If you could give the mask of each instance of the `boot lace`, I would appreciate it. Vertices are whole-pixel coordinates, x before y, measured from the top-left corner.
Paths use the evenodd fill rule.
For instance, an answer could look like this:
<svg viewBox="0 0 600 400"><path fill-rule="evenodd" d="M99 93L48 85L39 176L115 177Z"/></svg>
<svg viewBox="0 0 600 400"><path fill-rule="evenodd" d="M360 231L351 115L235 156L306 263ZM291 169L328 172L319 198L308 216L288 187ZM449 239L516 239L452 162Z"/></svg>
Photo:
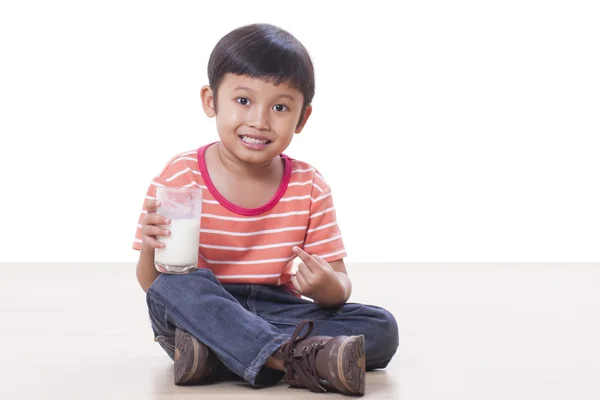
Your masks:
<svg viewBox="0 0 600 400"><path fill-rule="evenodd" d="M326 392L327 390L320 384L316 368L316 356L318 351L324 347L324 343L316 343L309 348L304 346L300 354L296 354L297 352L295 345L308 337L314 329L314 321L305 320L299 323L293 333L289 341L283 345L282 350L286 369L285 382L293 386L302 386L307 388L314 392ZM304 335L299 336L302 331L308 324L308 330Z"/></svg>

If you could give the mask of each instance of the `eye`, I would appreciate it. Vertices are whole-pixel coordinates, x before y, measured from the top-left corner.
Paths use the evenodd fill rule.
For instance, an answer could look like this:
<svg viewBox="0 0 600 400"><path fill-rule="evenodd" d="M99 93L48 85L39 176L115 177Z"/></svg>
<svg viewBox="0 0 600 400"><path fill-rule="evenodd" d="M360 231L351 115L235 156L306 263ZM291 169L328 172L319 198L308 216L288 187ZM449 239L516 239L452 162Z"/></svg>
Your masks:
<svg viewBox="0 0 600 400"><path fill-rule="evenodd" d="M281 112L288 110L288 109L285 105L279 104L278 104L273 107L276 111Z"/></svg>
<svg viewBox="0 0 600 400"><path fill-rule="evenodd" d="M240 97L236 99L237 102L242 105L248 105L250 103L249 99L248 99L244 97Z"/></svg>

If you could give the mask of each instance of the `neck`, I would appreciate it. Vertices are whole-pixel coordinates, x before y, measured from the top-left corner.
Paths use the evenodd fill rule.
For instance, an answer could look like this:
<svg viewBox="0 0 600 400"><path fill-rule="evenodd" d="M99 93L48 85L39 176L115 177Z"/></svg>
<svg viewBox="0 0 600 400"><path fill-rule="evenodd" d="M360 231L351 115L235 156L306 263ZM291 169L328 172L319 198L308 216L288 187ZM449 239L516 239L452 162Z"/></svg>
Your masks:
<svg viewBox="0 0 600 400"><path fill-rule="evenodd" d="M277 165L280 157L276 157L261 164L253 164L245 162L236 157L225 149L225 148L220 141L217 146L217 151L220 162L230 173L236 176L249 177L263 177L272 175L274 169Z"/></svg>

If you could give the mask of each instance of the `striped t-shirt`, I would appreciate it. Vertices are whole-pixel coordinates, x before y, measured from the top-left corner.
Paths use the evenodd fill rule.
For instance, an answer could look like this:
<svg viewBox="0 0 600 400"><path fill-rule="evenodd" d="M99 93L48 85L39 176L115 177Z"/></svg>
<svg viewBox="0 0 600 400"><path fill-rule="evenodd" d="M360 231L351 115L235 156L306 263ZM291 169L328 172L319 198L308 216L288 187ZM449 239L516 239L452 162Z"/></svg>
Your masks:
<svg viewBox="0 0 600 400"><path fill-rule="evenodd" d="M155 199L156 187L200 187L203 191L201 226L199 240L198 268L210 268L221 283L247 283L269 285L285 285L294 292L291 282L293 261L295 257L291 247L298 246L310 254L317 254L329 262L344 258L346 253L337 222L335 209L330 188L316 169L308 164L283 155L285 168L280 188L270 202L261 207L253 209L242 208L227 201L213 185L208 174L204 155L208 145L193 151L182 153L173 158L152 181L148 189L145 199ZM133 248L140 251L142 238L141 224L146 212L145 206L140 215Z"/></svg>

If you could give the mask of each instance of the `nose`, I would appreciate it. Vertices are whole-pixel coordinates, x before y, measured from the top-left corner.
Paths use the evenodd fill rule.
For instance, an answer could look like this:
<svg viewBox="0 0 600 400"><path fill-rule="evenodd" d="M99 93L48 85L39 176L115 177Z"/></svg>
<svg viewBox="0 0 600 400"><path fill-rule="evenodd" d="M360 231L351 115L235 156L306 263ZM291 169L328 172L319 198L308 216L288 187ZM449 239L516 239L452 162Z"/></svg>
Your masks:
<svg viewBox="0 0 600 400"><path fill-rule="evenodd" d="M248 115L247 125L258 130L269 130L269 113L268 115L269 109L266 107L253 107L250 111Z"/></svg>

